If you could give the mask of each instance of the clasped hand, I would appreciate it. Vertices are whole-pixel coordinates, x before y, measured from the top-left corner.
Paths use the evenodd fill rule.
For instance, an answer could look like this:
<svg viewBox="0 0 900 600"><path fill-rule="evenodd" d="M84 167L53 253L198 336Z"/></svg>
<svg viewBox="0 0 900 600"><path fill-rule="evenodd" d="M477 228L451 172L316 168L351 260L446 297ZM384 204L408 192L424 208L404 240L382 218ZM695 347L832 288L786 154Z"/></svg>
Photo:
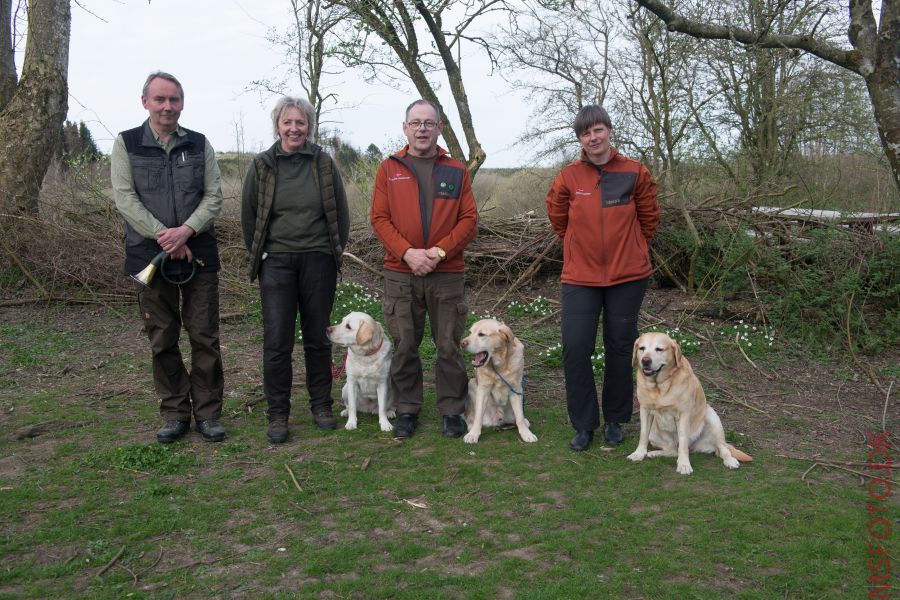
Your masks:
<svg viewBox="0 0 900 600"><path fill-rule="evenodd" d="M436 248L433 247L429 249L419 249L411 248L404 253L403 258L412 271L415 276L424 276L433 271L441 260Z"/></svg>
<svg viewBox="0 0 900 600"><path fill-rule="evenodd" d="M193 229L187 225L183 225L178 227L168 228L158 234L157 241L161 248L166 251L171 259L192 261L193 257L192 253L186 242L194 233Z"/></svg>

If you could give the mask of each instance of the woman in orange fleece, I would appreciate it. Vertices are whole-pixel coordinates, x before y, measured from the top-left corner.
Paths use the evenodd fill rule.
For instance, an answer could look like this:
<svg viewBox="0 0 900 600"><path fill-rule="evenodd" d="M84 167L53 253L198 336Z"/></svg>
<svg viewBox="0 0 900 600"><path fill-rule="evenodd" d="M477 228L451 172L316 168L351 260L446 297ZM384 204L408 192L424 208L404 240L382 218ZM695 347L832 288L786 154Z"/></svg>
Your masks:
<svg viewBox="0 0 900 600"><path fill-rule="evenodd" d="M621 443L623 437L621 425L631 419L633 390L631 362L632 344L638 338L637 319L652 269L649 257L649 242L656 230L659 220L656 183L643 165L618 153L610 144L612 125L606 110L596 104L581 108L574 121L573 128L582 147L580 158L564 167L554 181L546 197L546 210L553 228L563 241L564 255L562 275L562 340L568 414L576 433L569 446L575 451L587 450L599 425L597 390L591 363L600 317L602 313L605 364L602 401L605 441L613 445Z"/></svg>

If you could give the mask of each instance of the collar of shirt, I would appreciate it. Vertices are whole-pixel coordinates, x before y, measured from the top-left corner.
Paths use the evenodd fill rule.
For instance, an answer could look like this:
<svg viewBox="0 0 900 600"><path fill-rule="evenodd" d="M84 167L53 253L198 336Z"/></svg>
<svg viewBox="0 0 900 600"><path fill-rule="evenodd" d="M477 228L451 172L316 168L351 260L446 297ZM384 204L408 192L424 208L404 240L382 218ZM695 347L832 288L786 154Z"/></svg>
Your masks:
<svg viewBox="0 0 900 600"><path fill-rule="evenodd" d="M174 146L178 139L186 135L186 131L178 124L175 131L169 135L167 141L163 142L159 133L154 130L152 126L149 126L155 140L164 150L169 151Z"/></svg>

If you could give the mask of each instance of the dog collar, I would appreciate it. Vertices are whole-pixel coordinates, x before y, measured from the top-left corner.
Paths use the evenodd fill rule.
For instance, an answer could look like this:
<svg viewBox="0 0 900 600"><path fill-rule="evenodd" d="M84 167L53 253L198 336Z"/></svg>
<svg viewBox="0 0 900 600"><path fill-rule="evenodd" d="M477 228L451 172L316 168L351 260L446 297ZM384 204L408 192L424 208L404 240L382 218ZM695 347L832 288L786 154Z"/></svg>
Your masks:
<svg viewBox="0 0 900 600"><path fill-rule="evenodd" d="M375 354L380 350L383 345L384 340L384 336L382 334L382 337L377 347L370 351L363 355L365 356L370 356Z"/></svg>

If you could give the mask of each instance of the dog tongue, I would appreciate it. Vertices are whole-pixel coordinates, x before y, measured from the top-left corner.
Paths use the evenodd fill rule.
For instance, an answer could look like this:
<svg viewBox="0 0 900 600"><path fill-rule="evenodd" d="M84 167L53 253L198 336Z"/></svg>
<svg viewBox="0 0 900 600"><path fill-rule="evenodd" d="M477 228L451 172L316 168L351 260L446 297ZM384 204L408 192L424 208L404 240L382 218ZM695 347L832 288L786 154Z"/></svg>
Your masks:
<svg viewBox="0 0 900 600"><path fill-rule="evenodd" d="M476 354L474 358L471 362L475 367L479 367L483 365L487 361L488 357L488 353L485 351Z"/></svg>

